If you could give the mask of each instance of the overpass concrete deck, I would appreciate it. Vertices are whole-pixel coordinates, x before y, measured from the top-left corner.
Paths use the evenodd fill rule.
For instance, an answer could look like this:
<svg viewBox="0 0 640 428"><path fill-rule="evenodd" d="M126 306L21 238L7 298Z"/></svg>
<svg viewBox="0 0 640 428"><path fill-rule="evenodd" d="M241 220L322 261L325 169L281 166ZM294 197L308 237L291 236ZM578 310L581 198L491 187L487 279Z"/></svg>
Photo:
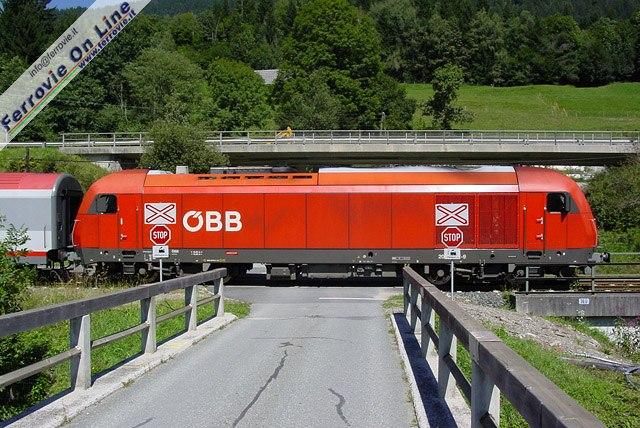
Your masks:
<svg viewBox="0 0 640 428"><path fill-rule="evenodd" d="M213 335L185 353L181 358L170 361L72 421L69 426L111 427L116 426L142 427L147 426L241 426L316 427L339 426L365 427L374 426L411 426L415 416L408 398L409 391L382 306L383 300L400 289L359 287L287 288L243 287L230 286L226 291L227 296L252 302L252 312L250 316Z"/></svg>
<svg viewBox="0 0 640 428"><path fill-rule="evenodd" d="M640 147L640 132L494 131L298 131L294 132L250 131L246 132L217 132L206 135L206 142L229 156L232 165L307 165L311 166L367 164L521 164L546 165L599 166L618 164L637 154ZM44 143L11 143L12 145L57 147L65 153L83 156L97 162L118 162L123 165L135 164L148 145L153 144L144 133L130 134L62 134L61 141Z"/></svg>

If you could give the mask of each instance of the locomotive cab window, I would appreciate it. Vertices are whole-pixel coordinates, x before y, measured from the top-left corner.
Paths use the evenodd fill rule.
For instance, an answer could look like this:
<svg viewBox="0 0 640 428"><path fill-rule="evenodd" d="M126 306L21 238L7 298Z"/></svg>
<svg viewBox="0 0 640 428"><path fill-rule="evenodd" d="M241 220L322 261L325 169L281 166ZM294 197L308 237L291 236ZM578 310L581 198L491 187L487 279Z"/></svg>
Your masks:
<svg viewBox="0 0 640 428"><path fill-rule="evenodd" d="M92 207L91 212L95 214L113 214L117 213L117 197L114 195L98 195L95 200Z"/></svg>
<svg viewBox="0 0 640 428"><path fill-rule="evenodd" d="M557 193L549 193L547 196L547 211L550 213L557 213L566 214L576 212L575 205L571 197L568 193L559 192Z"/></svg>

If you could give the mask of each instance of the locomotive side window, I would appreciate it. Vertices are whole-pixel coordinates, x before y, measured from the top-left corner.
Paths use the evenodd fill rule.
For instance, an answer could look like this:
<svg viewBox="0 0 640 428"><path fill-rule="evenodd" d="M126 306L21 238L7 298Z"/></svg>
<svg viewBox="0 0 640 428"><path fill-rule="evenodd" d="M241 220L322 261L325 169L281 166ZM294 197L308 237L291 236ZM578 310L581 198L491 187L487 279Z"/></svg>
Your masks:
<svg viewBox="0 0 640 428"><path fill-rule="evenodd" d="M577 212L575 205L571 197L568 193L549 193L547 196L547 211L550 213L558 213L565 214L573 212Z"/></svg>
<svg viewBox="0 0 640 428"><path fill-rule="evenodd" d="M98 214L112 214L117 213L117 197L114 195L100 195L96 197L91 212Z"/></svg>

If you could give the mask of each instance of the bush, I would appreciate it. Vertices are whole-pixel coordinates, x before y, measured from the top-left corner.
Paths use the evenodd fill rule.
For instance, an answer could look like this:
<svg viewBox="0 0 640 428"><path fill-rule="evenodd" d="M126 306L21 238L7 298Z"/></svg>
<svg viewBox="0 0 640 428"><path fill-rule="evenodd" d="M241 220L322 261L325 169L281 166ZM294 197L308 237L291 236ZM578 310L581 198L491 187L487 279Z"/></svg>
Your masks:
<svg viewBox="0 0 640 428"><path fill-rule="evenodd" d="M177 166L188 166L193 173L208 173L212 166L224 165L228 164L228 158L206 144L204 132L190 125L162 121L154 123L149 136L154 143L143 155L140 162L141 167L159 170L174 171Z"/></svg>
<svg viewBox="0 0 640 428"><path fill-rule="evenodd" d="M22 306L27 288L32 285L35 278L35 272L32 268L17 265L17 257L24 251L20 249L29 241L25 230L17 229L10 225L5 227L5 220L0 218L0 230L4 230L4 237L0 242L0 316L22 310ZM48 348L45 341L37 335L15 335L0 339L0 373L4 374L37 362L45 358L48 352ZM31 377L0 390L0 415L3 419L31 406L46 397L47 389L51 382L50 376L42 374Z"/></svg>
<svg viewBox="0 0 640 428"><path fill-rule="evenodd" d="M640 228L640 164L637 160L622 166L608 169L597 175L589 182L587 196L600 227L609 231L613 230L624 231L634 228Z"/></svg>

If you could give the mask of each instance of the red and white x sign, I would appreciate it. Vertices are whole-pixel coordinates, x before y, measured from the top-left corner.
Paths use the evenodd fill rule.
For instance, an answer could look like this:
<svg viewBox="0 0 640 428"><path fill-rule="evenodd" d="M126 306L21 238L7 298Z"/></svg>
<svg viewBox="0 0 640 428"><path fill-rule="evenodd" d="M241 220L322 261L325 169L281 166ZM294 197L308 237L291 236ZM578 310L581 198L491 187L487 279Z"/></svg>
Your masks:
<svg viewBox="0 0 640 428"><path fill-rule="evenodd" d="M436 226L469 226L469 204L436 204Z"/></svg>
<svg viewBox="0 0 640 428"><path fill-rule="evenodd" d="M176 219L177 211L175 203L150 203L145 205L145 224L159 225L176 224Z"/></svg>

